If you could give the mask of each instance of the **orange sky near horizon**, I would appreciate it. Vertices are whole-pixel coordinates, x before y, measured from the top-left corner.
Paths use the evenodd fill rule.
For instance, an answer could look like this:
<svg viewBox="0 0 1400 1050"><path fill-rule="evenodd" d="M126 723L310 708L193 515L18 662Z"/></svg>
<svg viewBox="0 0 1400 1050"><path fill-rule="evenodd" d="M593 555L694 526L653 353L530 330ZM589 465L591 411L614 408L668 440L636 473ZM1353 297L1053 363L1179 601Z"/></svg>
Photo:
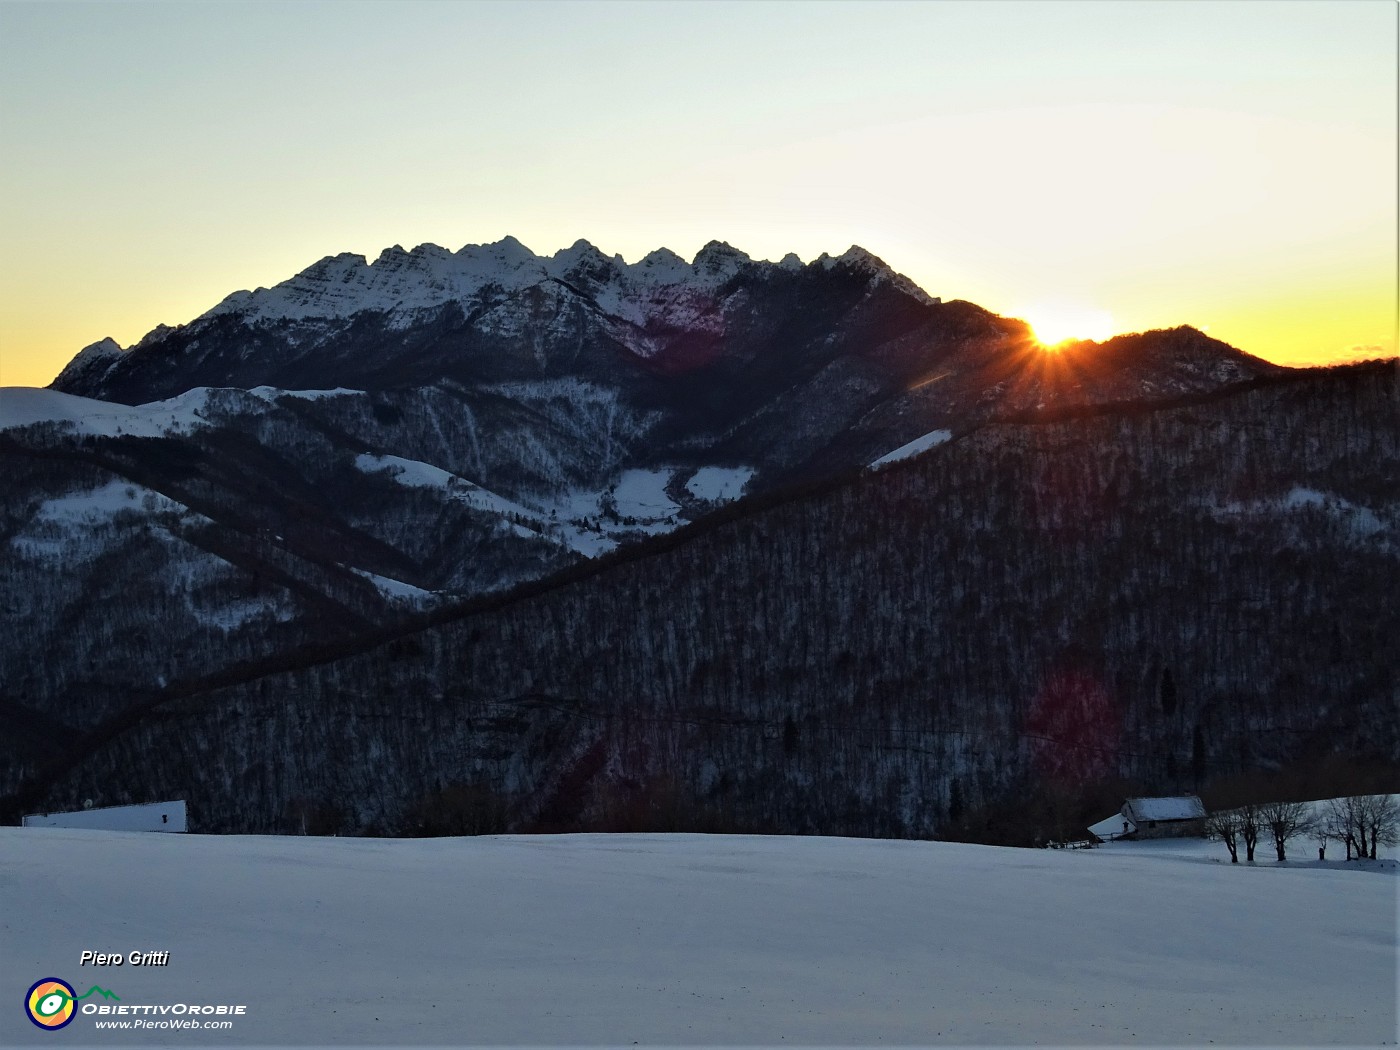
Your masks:
<svg viewBox="0 0 1400 1050"><path fill-rule="evenodd" d="M1396 5L1384 1L1201 3L686 4L5 4L0 18L0 385L45 385L81 347L109 335L128 346L158 324L184 324L236 289L275 284L327 254L433 242L453 249L510 235L546 255L582 237L631 261L662 245L687 256L717 238L760 258L813 257L858 243L943 299L963 298L1005 315L1131 331L1188 324L1271 362L1309 365L1397 353Z"/></svg>

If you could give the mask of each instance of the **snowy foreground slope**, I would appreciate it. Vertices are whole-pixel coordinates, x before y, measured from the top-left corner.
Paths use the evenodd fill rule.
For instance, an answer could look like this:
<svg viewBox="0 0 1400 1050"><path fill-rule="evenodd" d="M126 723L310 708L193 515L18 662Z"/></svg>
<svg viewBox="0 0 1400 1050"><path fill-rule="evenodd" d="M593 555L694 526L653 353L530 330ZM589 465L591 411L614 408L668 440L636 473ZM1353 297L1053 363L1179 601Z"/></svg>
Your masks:
<svg viewBox="0 0 1400 1050"><path fill-rule="evenodd" d="M64 978L81 993L96 982L128 1003L243 1003L248 1009L230 1031L110 1032L81 1015L61 1034L40 1033L17 1008L0 1010L0 1045L689 1044L1393 1045L1396 1037L1396 885L1393 861L1371 866L1230 866L1201 844L1056 853L907 841L672 835L392 840L174 836L5 828L0 829L0 983L16 995L44 976ZM165 968L78 967L84 951L170 951Z"/></svg>

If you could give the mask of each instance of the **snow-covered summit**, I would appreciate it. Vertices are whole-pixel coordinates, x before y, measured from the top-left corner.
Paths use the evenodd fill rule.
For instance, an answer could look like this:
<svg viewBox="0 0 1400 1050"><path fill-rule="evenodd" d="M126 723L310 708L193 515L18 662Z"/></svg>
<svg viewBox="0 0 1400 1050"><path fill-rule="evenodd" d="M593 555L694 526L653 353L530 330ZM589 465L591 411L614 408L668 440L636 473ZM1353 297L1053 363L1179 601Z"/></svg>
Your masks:
<svg viewBox="0 0 1400 1050"><path fill-rule="evenodd" d="M886 262L860 246L853 244L839 256L834 257L824 253L812 264L826 270L842 266L871 275L874 285L889 281L902 291L927 304L937 304L940 300L930 296L910 279L894 271Z"/></svg>
<svg viewBox="0 0 1400 1050"><path fill-rule="evenodd" d="M372 263L359 254L345 253L325 257L298 274L270 288L234 292L202 316L207 318L233 314L250 321L348 317L362 310L410 313L454 302L475 303L492 293L509 294L549 282L559 282L594 297L603 310L635 323L644 320L643 304L661 289L671 289L667 301L692 292L709 294L748 268L760 274L801 269L804 264L791 252L779 263L757 261L726 242L715 240L703 246L690 263L667 248L659 248L631 265L619 255L607 255L583 238L550 256L539 256L511 236L490 244L469 244L454 253L435 244L422 244L408 251L398 244L384 249ZM869 252L854 247L836 259L824 255L815 265L828 269L836 262L858 267L881 279L896 279L918 289Z"/></svg>
<svg viewBox="0 0 1400 1050"><path fill-rule="evenodd" d="M108 358L120 355L123 351L122 347L111 337L106 337L90 345L79 352L76 359L91 358Z"/></svg>
<svg viewBox="0 0 1400 1050"><path fill-rule="evenodd" d="M103 374L125 352L115 340L109 336L82 349L64 368L55 381L59 383Z"/></svg>

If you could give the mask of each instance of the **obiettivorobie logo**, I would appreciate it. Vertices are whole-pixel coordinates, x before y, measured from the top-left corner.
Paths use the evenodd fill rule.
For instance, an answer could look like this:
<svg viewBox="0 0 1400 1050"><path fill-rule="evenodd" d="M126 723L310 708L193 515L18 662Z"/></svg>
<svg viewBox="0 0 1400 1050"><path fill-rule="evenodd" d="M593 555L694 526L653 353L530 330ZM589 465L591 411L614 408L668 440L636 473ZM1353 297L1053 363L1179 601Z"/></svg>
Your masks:
<svg viewBox="0 0 1400 1050"><path fill-rule="evenodd" d="M27 992L24 1000L26 1013L32 1023L43 1029L53 1031L60 1029L71 1023L77 1012L76 1003L95 994L100 995L103 999L120 1000L113 992L95 985L82 995L77 995L73 987L65 981L51 977L35 982Z"/></svg>
<svg viewBox="0 0 1400 1050"><path fill-rule="evenodd" d="M74 987L63 979L48 977L34 983L24 997L26 1014L34 1025L45 1030L54 1031L66 1027L79 1013L92 1016L97 1029L183 1029L187 1028L230 1029L234 1024L233 1018L246 1016L247 1005L178 1002L161 1004L124 1002L111 990L94 985L81 995L76 994Z"/></svg>

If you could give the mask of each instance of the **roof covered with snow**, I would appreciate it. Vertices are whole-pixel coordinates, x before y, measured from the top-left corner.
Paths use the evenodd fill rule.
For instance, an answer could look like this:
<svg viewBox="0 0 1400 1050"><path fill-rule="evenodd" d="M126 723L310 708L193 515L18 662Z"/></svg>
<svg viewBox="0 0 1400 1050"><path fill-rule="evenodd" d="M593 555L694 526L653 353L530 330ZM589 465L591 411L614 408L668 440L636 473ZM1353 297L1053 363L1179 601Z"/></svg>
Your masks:
<svg viewBox="0 0 1400 1050"><path fill-rule="evenodd" d="M1185 820L1204 819L1207 814L1199 797L1193 795L1168 797L1132 798L1125 801L1124 812L1135 822Z"/></svg>
<svg viewBox="0 0 1400 1050"><path fill-rule="evenodd" d="M1086 829L1092 834L1101 838L1107 839L1114 835L1122 834L1124 830L1123 826L1125 819L1121 813L1116 813L1090 826ZM1133 829L1130 821L1129 831Z"/></svg>

